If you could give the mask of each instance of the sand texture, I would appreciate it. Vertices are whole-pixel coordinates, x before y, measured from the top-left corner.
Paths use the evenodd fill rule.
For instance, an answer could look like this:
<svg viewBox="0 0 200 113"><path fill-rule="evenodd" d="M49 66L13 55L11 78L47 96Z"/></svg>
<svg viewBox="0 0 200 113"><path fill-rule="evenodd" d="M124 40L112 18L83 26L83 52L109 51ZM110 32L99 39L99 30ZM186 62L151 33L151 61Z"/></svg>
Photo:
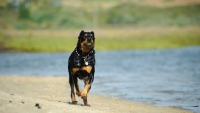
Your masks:
<svg viewBox="0 0 200 113"><path fill-rule="evenodd" d="M78 103L77 105L72 105L70 95L70 88L68 82L68 77L46 77L24 76L0 76L0 113L57 113L191 113L190 111L184 110L178 108L168 107L158 107L153 105L145 104L138 102L133 102L125 101L114 98L102 96L97 94L93 94L89 93L88 97L88 101L91 107L84 106L81 98L76 96Z"/></svg>

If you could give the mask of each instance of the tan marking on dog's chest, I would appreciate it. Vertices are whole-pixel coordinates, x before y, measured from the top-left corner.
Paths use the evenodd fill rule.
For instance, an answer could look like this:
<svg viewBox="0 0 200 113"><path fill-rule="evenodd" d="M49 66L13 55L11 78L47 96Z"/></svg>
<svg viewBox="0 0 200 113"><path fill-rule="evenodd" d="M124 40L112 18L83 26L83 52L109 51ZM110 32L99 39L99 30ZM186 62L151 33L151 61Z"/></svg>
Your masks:
<svg viewBox="0 0 200 113"><path fill-rule="evenodd" d="M75 73L80 69L78 68L72 68L72 72Z"/></svg>
<svg viewBox="0 0 200 113"><path fill-rule="evenodd" d="M87 73L91 73L92 67L93 66L83 66L81 69L81 70L85 70ZM72 68L72 72L75 73L80 70L80 68Z"/></svg>
<svg viewBox="0 0 200 113"><path fill-rule="evenodd" d="M91 73L92 67L93 66L85 66L81 68L81 69L86 71L87 73Z"/></svg>

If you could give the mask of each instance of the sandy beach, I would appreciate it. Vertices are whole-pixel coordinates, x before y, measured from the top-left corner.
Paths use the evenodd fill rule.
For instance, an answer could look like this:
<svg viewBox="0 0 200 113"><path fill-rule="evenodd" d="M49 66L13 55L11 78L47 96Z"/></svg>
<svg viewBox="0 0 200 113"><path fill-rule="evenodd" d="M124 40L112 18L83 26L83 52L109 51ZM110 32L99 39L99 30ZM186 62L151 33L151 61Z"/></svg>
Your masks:
<svg viewBox="0 0 200 113"><path fill-rule="evenodd" d="M115 98L107 97L96 94L89 93L88 97L88 101L91 107L84 106L81 98L77 97L78 105L72 105L71 103L70 92L70 88L68 82L68 77L47 77L25 76L0 76L0 113L36 113L34 112L41 113L191 113L190 111L172 107L160 107L148 104L144 104L144 103L120 100Z"/></svg>

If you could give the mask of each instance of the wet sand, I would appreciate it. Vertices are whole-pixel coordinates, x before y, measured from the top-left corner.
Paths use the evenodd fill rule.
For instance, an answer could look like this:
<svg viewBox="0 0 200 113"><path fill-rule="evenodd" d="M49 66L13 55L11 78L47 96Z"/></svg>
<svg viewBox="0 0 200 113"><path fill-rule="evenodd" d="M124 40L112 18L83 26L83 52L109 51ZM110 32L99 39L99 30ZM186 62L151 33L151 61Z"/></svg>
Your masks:
<svg viewBox="0 0 200 113"><path fill-rule="evenodd" d="M91 107L87 107L83 105L82 99L76 96L78 103L77 105L72 105L70 95L70 88L68 82L68 77L46 77L24 76L0 76L0 113L36 113L34 112L43 113L191 113L191 111L181 109L172 107L160 107L148 104L144 104L139 102L133 102L121 100L114 98L102 96L97 94L93 94L89 93L88 97L88 101Z"/></svg>

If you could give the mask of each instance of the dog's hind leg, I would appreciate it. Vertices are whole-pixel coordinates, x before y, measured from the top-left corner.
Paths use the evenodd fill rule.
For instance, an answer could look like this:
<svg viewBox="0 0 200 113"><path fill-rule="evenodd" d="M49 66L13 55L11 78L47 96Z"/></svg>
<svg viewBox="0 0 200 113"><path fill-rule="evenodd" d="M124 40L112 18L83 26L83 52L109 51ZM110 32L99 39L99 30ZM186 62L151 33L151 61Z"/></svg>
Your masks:
<svg viewBox="0 0 200 113"><path fill-rule="evenodd" d="M71 75L70 74L69 81L71 89L71 94L72 104L77 104L77 102L75 98L74 85L75 87L74 81Z"/></svg>

